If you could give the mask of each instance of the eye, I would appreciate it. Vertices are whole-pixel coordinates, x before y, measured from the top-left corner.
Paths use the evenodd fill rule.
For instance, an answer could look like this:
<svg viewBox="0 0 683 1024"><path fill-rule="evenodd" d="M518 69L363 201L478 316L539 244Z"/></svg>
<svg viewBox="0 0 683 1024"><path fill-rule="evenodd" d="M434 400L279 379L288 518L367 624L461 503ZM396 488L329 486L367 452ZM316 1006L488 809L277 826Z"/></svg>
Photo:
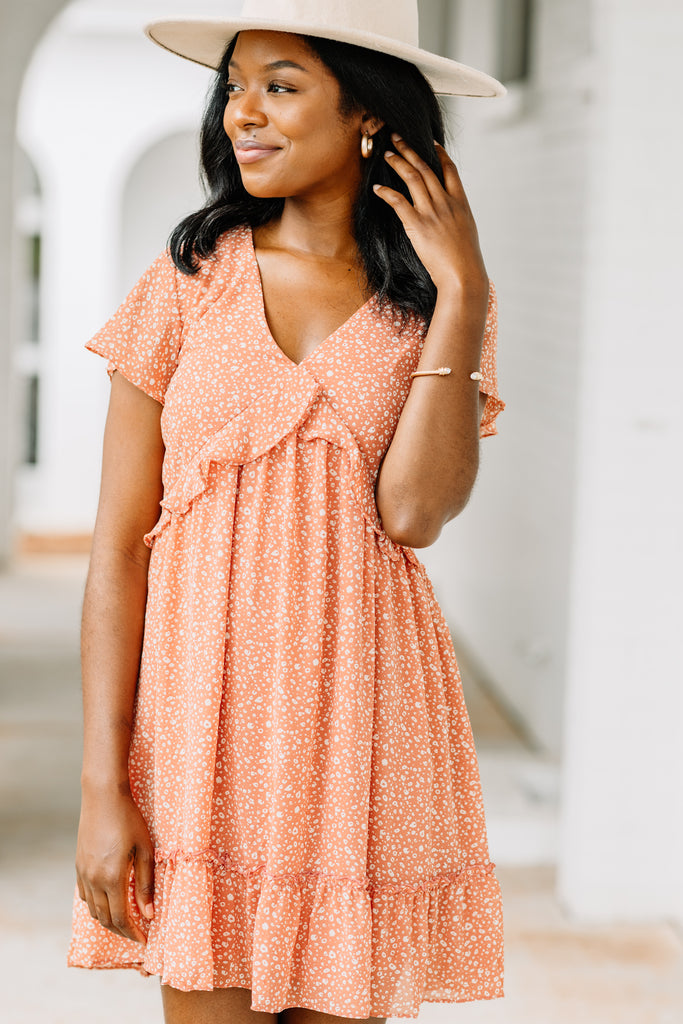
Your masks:
<svg viewBox="0 0 683 1024"><path fill-rule="evenodd" d="M228 81L223 83L223 88L225 92L230 93L235 91L240 87L236 83Z"/></svg>
<svg viewBox="0 0 683 1024"><path fill-rule="evenodd" d="M296 91L295 89L281 85L281 84L273 82L269 84L268 89L273 91L277 94L288 93L292 93Z"/></svg>

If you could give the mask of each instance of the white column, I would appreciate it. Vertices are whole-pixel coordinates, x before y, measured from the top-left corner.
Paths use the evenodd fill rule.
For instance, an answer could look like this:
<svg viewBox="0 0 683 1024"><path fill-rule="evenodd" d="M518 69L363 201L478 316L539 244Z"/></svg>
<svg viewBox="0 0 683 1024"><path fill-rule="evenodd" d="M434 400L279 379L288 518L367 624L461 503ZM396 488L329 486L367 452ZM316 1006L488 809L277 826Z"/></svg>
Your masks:
<svg viewBox="0 0 683 1024"><path fill-rule="evenodd" d="M683 51L683 6L675 0L596 0L594 26L595 58L593 139L580 389L580 429L565 735L559 896L570 914L594 919L664 917L683 921L683 519L683 400L683 311L680 300L683 275L683 204L681 200L680 55Z"/></svg>

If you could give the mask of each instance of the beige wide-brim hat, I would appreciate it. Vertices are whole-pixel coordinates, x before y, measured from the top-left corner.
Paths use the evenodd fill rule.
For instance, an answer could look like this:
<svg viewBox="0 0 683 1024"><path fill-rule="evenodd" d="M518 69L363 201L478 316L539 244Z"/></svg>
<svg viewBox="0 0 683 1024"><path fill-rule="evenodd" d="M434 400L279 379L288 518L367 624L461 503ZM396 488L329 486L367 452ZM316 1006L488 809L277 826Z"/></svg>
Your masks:
<svg viewBox="0 0 683 1024"><path fill-rule="evenodd" d="M217 69L228 42L236 32L247 30L270 30L317 36L349 43L392 55L415 64L428 80L436 94L481 97L503 96L507 90L499 81L481 71L422 49L418 46L418 19L417 0L246 0L240 17L221 20L205 18L176 18L151 22L145 26L145 34L155 43L180 56L211 68Z"/></svg>

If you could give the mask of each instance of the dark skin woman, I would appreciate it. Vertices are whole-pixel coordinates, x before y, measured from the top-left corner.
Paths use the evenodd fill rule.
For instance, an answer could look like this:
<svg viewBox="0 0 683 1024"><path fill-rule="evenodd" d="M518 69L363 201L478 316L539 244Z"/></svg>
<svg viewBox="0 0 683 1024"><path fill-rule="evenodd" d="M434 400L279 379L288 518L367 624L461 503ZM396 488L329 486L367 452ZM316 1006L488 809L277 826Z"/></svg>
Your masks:
<svg viewBox="0 0 683 1024"><path fill-rule="evenodd" d="M299 363L365 302L373 289L366 276L354 229L354 213L363 175L360 137L384 135L391 148L379 155L393 173L396 186L382 185L375 192L393 218L398 218L432 284L433 311L417 370L451 366L452 375L415 378L376 481L376 502L384 529L399 544L420 548L433 544L444 525L466 506L478 470L479 427L485 399L469 376L479 366L487 309L489 284L475 224L457 169L443 147L435 142L433 167L370 110L346 109L337 77L302 36L281 32L241 31L231 52L225 95L223 129L234 149L244 190L256 199L281 199L278 215L253 228L268 324L277 343L292 362ZM134 866L136 901L148 920L154 915L153 849L148 829L130 793L127 760L144 618L149 550L141 539L158 519L164 449L160 429L161 404L115 372L105 433L101 494L83 612L83 661L85 736L77 868L79 892L93 916L114 933L145 942L127 907L127 879ZM250 992L244 988L183 992L163 985L163 1002L166 1024L275 1024L330 1024L348 1019L301 1008L287 1008L278 1014L250 1011Z"/></svg>

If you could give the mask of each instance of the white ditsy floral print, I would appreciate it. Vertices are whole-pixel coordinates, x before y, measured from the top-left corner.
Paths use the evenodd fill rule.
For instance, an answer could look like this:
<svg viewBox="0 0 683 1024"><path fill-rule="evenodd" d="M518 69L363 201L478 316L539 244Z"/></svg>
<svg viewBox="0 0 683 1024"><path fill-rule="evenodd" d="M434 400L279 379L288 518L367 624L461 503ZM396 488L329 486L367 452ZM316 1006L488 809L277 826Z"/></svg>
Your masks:
<svg viewBox="0 0 683 1024"><path fill-rule="evenodd" d="M500 890L489 856L478 765L452 640L424 567L412 550L392 542L382 529L374 498L375 477L398 421L424 341L425 324L415 316L402 331L396 308L372 298L298 365L285 356L268 329L251 227L229 229L194 278L177 271L167 250L157 257L118 310L86 346L163 405L164 491L160 520L145 539L151 550L145 630L129 764L132 792L150 828L156 851L155 916L150 925L131 907L148 936L147 946L117 937L96 922L76 893L69 963L77 967L136 967L181 990L249 987L254 1011L277 1012L294 1005L342 1016L417 1017L421 1001L456 1002L503 996L503 927ZM481 435L495 434L501 402L496 383L496 297L491 284L480 388L487 397Z"/></svg>

